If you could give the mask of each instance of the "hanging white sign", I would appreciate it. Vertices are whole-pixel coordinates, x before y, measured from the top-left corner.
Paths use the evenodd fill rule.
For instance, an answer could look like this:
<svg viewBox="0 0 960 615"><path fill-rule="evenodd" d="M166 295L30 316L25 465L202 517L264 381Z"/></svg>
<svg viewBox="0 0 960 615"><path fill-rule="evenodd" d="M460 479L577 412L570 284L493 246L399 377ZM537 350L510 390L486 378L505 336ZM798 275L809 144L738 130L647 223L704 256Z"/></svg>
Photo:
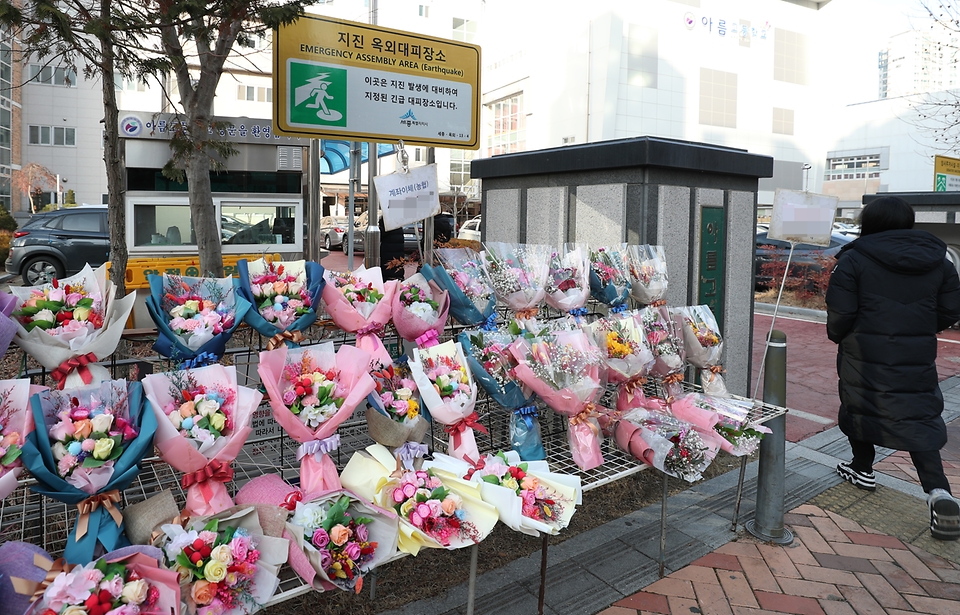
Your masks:
<svg viewBox="0 0 960 615"><path fill-rule="evenodd" d="M432 164L409 169L405 172L401 170L390 174L374 178L378 202L381 210L385 231L393 230L437 214L440 210L437 165Z"/></svg>
<svg viewBox="0 0 960 615"><path fill-rule="evenodd" d="M768 238L788 241L794 243L803 243L821 246L829 246L838 202L838 197L791 190L777 189L775 195Z"/></svg>

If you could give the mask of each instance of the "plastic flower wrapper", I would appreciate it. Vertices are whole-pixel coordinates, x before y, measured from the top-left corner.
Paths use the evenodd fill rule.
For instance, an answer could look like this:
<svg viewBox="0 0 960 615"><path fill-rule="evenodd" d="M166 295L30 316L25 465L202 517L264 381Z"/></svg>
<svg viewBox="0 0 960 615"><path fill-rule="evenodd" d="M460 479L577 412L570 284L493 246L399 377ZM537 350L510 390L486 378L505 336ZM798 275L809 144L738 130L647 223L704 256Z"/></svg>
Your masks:
<svg viewBox="0 0 960 615"><path fill-rule="evenodd" d="M155 547L133 546L111 552L94 562L59 572L45 589L41 597L27 610L26 615L70 614L103 615L179 614L181 596L177 573L163 567L163 552Z"/></svg>
<svg viewBox="0 0 960 615"><path fill-rule="evenodd" d="M663 247L658 245L629 245L627 250L630 291L631 296L641 304L657 307L665 304L668 282L666 263Z"/></svg>
<svg viewBox="0 0 960 615"><path fill-rule="evenodd" d="M549 306L564 312L568 312L582 308L590 295L590 271L589 252L584 244L568 243L561 250L552 252L549 261L549 271L546 282L546 292L545 301Z"/></svg>
<svg viewBox="0 0 960 615"><path fill-rule="evenodd" d="M644 332L646 339L655 359L651 374L661 379L664 383L668 394L672 396L677 396L683 393L679 383L683 381L683 371L685 366L684 345L680 337L678 324L666 308L646 307L636 313L635 318L639 320Z"/></svg>
<svg viewBox="0 0 960 615"><path fill-rule="evenodd" d="M708 305L699 305L674 309L681 326L686 359L692 365L701 370L701 383L705 393L712 396L729 397L722 375L723 369L721 363L723 348L723 341L715 316Z"/></svg>
<svg viewBox="0 0 960 615"><path fill-rule="evenodd" d="M609 245L589 252L590 270L589 278L591 294L598 301L614 308L625 306L629 296L630 284L627 271L626 250L626 244Z"/></svg>
<svg viewBox="0 0 960 615"><path fill-rule="evenodd" d="M64 556L70 563L85 564L93 560L99 545L107 552L128 544L123 532L123 520L117 506L121 500L120 492L131 484L139 472L142 459L153 451L152 444L157 425L154 415L146 408L141 383L118 380L72 389L44 391L31 396L31 407L35 428L27 437L22 449L23 464L37 482L29 487L40 494L77 507L77 522L68 534ZM92 451L86 444L80 444L79 454L74 456L66 446L55 445L75 436L84 441L93 441ZM86 410L86 418L82 418L81 406Z"/></svg>
<svg viewBox="0 0 960 615"><path fill-rule="evenodd" d="M263 396L259 391L238 385L236 367L215 364L205 367L147 375L143 381L144 390L158 424L155 445L162 459L176 469L185 473L180 483L187 492L184 514L195 517L218 513L234 505L225 484L233 479L232 462L240 452L251 430L252 417Z"/></svg>
<svg viewBox="0 0 960 615"><path fill-rule="evenodd" d="M436 339L445 327L450 304L448 293L435 284L430 284L424 276L418 273L403 281L394 295L392 303L392 318L398 333L404 340L423 345L427 342L423 336L428 335Z"/></svg>
<svg viewBox="0 0 960 615"><path fill-rule="evenodd" d="M17 480L23 468L23 462L21 458L22 448L27 436L34 428L34 420L29 398L34 394L46 390L46 387L31 385L29 379L14 379L12 380L0 380L0 501L11 493L19 486Z"/></svg>
<svg viewBox="0 0 960 615"><path fill-rule="evenodd" d="M421 411L421 399L408 362L404 361L383 365L376 363L372 368L370 374L375 384L375 390L368 395L366 415L369 436L380 444L395 449L394 454L399 456L407 469L413 469L416 461L427 453L427 447L421 443L429 427L429 423Z"/></svg>
<svg viewBox="0 0 960 615"><path fill-rule="evenodd" d="M469 248L444 248L434 250L444 267L433 267L427 264L423 265L421 272L425 277L434 281L450 294L450 315L461 324L472 326L481 324L493 315L496 304L496 298L484 272L480 254Z"/></svg>
<svg viewBox="0 0 960 615"><path fill-rule="evenodd" d="M268 263L264 258L249 262L242 258L237 264L239 284L238 293L252 304L252 308L247 310L244 320L268 340L267 348L272 349L284 343L289 346L296 346L302 339L302 332L306 330L316 321L321 292L324 285L323 267L317 263L303 260Z"/></svg>
<svg viewBox="0 0 960 615"><path fill-rule="evenodd" d="M165 274L159 275L149 274L150 294L146 299L146 306L157 327L158 338L153 347L162 356L182 361L196 358L204 353L218 357L222 357L227 342L252 305L236 292L240 282L234 278L189 277Z"/></svg>
<svg viewBox="0 0 960 615"><path fill-rule="evenodd" d="M110 379L109 370L94 363L106 358L115 351L136 298L132 293L121 299L114 299L115 285L107 279L106 264L94 270L87 264L78 274L35 287L10 287L9 291L17 297L17 307L11 315L17 320L17 332L13 341L52 373L60 388L81 386Z"/></svg>
<svg viewBox="0 0 960 615"><path fill-rule="evenodd" d="M601 465L603 461L600 445L601 435L597 419L601 410L595 403L605 390L605 376L598 351L582 330L547 332L542 336L530 338L520 337L509 347L519 364L513 369L516 377L532 389L551 409L569 418L568 437L574 461L583 470L589 470Z"/></svg>
<svg viewBox="0 0 960 615"><path fill-rule="evenodd" d="M283 347L261 353L258 371L269 398L274 417L290 437L301 444L297 451L297 457L300 461L301 487L308 496L324 491L341 488L336 468L328 453L339 447L339 437L336 432L341 423L352 415L354 410L376 387L368 372L371 359L366 351L344 344L335 353L333 341L294 349Z"/></svg>
<svg viewBox="0 0 960 615"><path fill-rule="evenodd" d="M621 412L642 404L644 398L643 385L654 362L654 357L647 344L643 331L635 317L636 312L628 312L599 319L585 327L598 349L606 365L609 382L619 386L617 402L617 410Z"/></svg>
<svg viewBox="0 0 960 615"><path fill-rule="evenodd" d="M530 244L514 244L498 242L491 242L484 245L483 263L487 278L496 295L497 299L501 301L521 319L529 318L535 315L544 299L549 271L549 263L552 250L551 246Z"/></svg>
<svg viewBox="0 0 960 615"><path fill-rule="evenodd" d="M17 322L10 316L17 305L18 300L15 296L4 292L0 292L0 322L0 352L5 353L18 330Z"/></svg>
<svg viewBox="0 0 960 615"><path fill-rule="evenodd" d="M344 487L362 498L372 501L383 508L396 511L400 520L398 548L402 552L417 555L422 548L437 548L458 549L481 541L493 530L498 518L496 509L481 499L479 485L445 474L431 477L426 471L405 471L399 461L382 445L373 445L353 454L341 476ZM441 487L429 487L437 482ZM460 524L455 528L454 518Z"/></svg>
<svg viewBox="0 0 960 615"><path fill-rule="evenodd" d="M755 451L764 435L772 432L769 428L749 421L748 417L753 407L751 402L696 393L689 393L678 398L670 404L670 411L679 418L693 424L700 431L706 440L715 438L721 450L735 456L745 456Z"/></svg>
<svg viewBox="0 0 960 615"><path fill-rule="evenodd" d="M485 455L473 464L441 454L435 454L433 461L425 463L425 468L432 468L442 477L449 473L478 484L482 499L497 508L500 521L515 531L534 536L542 533L555 535L567 526L581 500L582 493L580 477L550 472L546 461L523 462L515 451L501 452L494 455Z"/></svg>
<svg viewBox="0 0 960 615"><path fill-rule="evenodd" d="M274 594L279 584L278 575L280 566L286 562L289 545L289 540L264 535L256 509L250 507L239 510L232 509L221 514L190 521L187 528L172 523L161 526L163 534L160 542L167 567L177 572L180 578L182 596L186 606L185 613L191 615L245 615L259 611Z"/></svg>
<svg viewBox="0 0 960 615"><path fill-rule="evenodd" d="M8 541L0 544L0 601L6 612L18 615L25 613L32 604L36 604L35 592L42 594L43 590L65 566L65 562L62 558L57 560L43 549L30 543L15 541Z"/></svg>
<svg viewBox="0 0 960 615"><path fill-rule="evenodd" d="M445 426L445 431L449 434L448 451L453 457L478 459L479 455L474 433L475 428L487 434L487 429L479 423L477 414L474 410L477 394L477 387L473 380L461 345L452 341L428 347L413 349L414 356L409 365L422 399L432 418Z"/></svg>
<svg viewBox="0 0 960 615"><path fill-rule="evenodd" d="M515 377L513 369L518 363L508 349L517 336L507 331L495 330L491 331L471 330L460 333L459 339L472 375L494 401L511 414L510 427L511 446L523 460L544 460L546 456L543 444L537 409L534 403L535 396L531 389Z"/></svg>
<svg viewBox="0 0 960 615"><path fill-rule="evenodd" d="M642 408L636 408L623 415L613 428L615 440L620 448L646 464L672 476L691 482L697 481L716 455L719 445L711 439L705 440L699 431L691 425L671 415Z"/></svg>
<svg viewBox="0 0 960 615"><path fill-rule="evenodd" d="M356 346L368 352L372 358L384 363L392 360L384 347L380 338L386 325L392 317L392 303L398 285L396 280L384 282L380 267L367 269L362 266L352 272L334 272L326 269L322 275L326 281L322 293L323 302L330 317L339 328L347 332L356 334Z"/></svg>
<svg viewBox="0 0 960 615"><path fill-rule="evenodd" d="M236 501L242 505L263 504L277 506L288 511L293 517L286 522L283 537L290 541L288 562L295 572L316 591L339 589L359 591L362 586L362 577L373 568L393 558L397 554L398 520L394 511L383 509L347 491L334 491L324 494L313 500L305 500L303 492L273 473L250 480L237 492ZM332 564L341 559L334 553L356 554L354 548L347 545L355 541L363 557L353 559L362 563L353 569L353 578L347 578L346 571L340 577L335 568L331 571ZM365 529L361 531L347 523L334 521L330 514L331 507L343 502L345 497L347 503L345 511L355 523L363 523ZM336 532L338 541L343 534L334 528L339 524L351 530L343 544L337 545L330 537ZM345 507L341 506L337 510L343 512Z"/></svg>

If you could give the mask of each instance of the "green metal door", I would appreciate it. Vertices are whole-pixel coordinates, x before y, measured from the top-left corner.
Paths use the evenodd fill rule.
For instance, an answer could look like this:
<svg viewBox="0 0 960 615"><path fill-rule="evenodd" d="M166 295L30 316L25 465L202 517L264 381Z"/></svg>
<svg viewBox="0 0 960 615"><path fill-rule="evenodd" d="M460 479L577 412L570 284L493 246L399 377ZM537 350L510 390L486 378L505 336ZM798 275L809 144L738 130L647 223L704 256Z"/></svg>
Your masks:
<svg viewBox="0 0 960 615"><path fill-rule="evenodd" d="M701 209L699 280L698 302L710 307L717 319L718 325L723 326L724 285L725 273L725 210L720 207L705 207Z"/></svg>

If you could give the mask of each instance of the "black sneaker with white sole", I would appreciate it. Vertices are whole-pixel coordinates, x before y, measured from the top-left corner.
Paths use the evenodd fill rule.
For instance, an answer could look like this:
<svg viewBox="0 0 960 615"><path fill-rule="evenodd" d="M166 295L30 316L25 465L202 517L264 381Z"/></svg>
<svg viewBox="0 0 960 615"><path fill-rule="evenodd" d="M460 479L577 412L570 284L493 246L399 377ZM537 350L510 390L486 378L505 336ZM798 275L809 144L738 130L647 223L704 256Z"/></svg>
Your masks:
<svg viewBox="0 0 960 615"><path fill-rule="evenodd" d="M928 502L931 519L930 527L933 538L946 541L960 539L960 504L946 491L942 489L933 489L928 497Z"/></svg>
<svg viewBox="0 0 960 615"><path fill-rule="evenodd" d="M851 467L849 463L845 462L841 462L836 468L837 474L842 478L856 487L863 490L872 491L876 491L876 481L874 472L865 473L857 471Z"/></svg>

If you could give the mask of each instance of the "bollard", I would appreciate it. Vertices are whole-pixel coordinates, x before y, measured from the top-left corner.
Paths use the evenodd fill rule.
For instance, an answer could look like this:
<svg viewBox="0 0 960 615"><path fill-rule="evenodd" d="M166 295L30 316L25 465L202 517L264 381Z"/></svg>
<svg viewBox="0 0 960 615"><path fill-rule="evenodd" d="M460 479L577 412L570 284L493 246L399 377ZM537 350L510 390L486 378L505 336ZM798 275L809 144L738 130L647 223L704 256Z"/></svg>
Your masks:
<svg viewBox="0 0 960 615"><path fill-rule="evenodd" d="M781 415L764 423L773 432L766 435L761 442L760 449L755 519L747 522L744 526L747 531L761 540L778 544L789 544L794 540L791 531L784 527L785 433L786 415ZM772 330L767 344L764 376L763 401L778 406L786 406L786 336L782 331Z"/></svg>

